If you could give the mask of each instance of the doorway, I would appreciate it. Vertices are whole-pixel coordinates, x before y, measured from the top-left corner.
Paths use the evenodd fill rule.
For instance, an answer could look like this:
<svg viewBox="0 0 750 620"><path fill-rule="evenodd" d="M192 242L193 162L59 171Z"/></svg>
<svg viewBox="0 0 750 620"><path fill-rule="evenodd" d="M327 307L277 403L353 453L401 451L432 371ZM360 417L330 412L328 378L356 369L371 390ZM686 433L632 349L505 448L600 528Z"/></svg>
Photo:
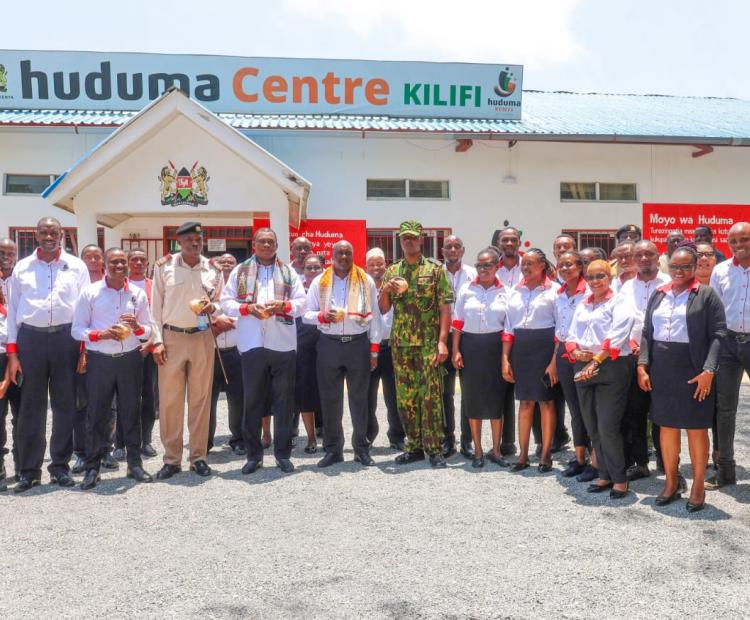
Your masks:
<svg viewBox="0 0 750 620"><path fill-rule="evenodd" d="M240 262L245 260L251 255L252 233L252 226L203 226L204 240L204 249L203 254L209 258L228 253L232 254ZM164 254L179 252L176 236L177 226L163 226Z"/></svg>

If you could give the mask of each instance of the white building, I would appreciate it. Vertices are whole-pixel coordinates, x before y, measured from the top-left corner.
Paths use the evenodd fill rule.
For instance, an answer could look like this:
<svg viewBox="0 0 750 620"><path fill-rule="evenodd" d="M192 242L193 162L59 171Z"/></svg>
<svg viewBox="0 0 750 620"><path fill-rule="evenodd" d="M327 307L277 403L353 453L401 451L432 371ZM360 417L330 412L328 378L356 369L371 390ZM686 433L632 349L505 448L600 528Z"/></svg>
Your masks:
<svg viewBox="0 0 750 620"><path fill-rule="evenodd" d="M554 235L570 230L584 245L612 246L611 233L623 223L642 224L644 204L735 205L736 219L748 218L750 198L750 126L750 102L729 99L562 93L524 91L521 119L456 117L466 110L450 109L451 119L429 110L429 115L406 117L403 109L374 115L371 108L355 105L353 115L341 104L333 115L325 106L319 114L290 104L271 115L267 102L247 106L248 113L237 112L237 106L201 103L280 161L278 186L289 196L283 177L297 176L311 183L305 216L314 220L366 220L367 246L380 245L390 256L398 252L394 231L403 219L419 219L427 230L427 254L438 256L441 239L451 232L464 238L470 256L489 243L493 231L508 222L522 230L525 244L549 250ZM77 250L76 215L56 206L64 193L72 205L78 192L64 178L48 200L39 195L54 179L86 156L86 160L69 174L71 178L101 152L88 153L148 104L147 94L127 107L86 99L86 92L70 103L40 89L59 86L54 68L37 68L53 61L41 52L0 52L0 65L6 72L6 96L0 92L0 234L16 239L24 256L34 247L34 225L42 216L55 215L70 231L69 245ZM117 174L108 174L108 185L92 194L100 206L117 200L116 217L98 213L102 246L146 247L153 259L170 249L176 225L193 218L202 222L218 251L224 246L242 257L247 253L254 219L272 211L265 194L228 180L245 174L218 159L217 137L195 142L176 126L163 126L159 153L142 158L135 142L129 159L118 159ZM208 174L208 204L162 205L159 176L166 165L175 177L183 166L190 174L203 164ZM90 85L86 72L118 54L64 55L62 81L72 89L71 73L80 61L80 88ZM22 58L31 58L24 84L11 85ZM268 60L279 73L287 63L296 76L305 61ZM156 57L176 63L212 57ZM397 63L381 63L393 72ZM39 73L29 82L31 70Z"/></svg>

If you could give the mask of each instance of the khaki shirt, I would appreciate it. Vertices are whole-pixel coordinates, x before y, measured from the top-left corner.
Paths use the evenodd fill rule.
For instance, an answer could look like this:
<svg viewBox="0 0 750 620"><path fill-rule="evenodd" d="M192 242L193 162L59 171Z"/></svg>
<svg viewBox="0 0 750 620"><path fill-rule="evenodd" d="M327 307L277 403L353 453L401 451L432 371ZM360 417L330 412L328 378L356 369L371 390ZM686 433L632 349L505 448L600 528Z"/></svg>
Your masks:
<svg viewBox="0 0 750 620"><path fill-rule="evenodd" d="M189 307L189 302L194 299L208 296L211 301L218 303L224 283L221 271L210 265L208 258L201 256L200 261L195 267L191 267L184 262L181 254L165 256L156 263L153 276L152 305L153 326L154 330L153 340L156 344L163 342L163 325L169 325L182 328L194 328L198 326L198 318ZM218 310L216 316L222 312Z"/></svg>

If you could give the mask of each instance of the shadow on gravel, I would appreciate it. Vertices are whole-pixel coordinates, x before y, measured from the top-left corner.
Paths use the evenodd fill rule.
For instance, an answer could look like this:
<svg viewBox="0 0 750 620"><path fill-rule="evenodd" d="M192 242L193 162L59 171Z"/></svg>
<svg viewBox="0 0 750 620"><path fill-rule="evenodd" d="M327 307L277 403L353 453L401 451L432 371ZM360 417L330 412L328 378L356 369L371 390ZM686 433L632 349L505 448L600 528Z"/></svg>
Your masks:
<svg viewBox="0 0 750 620"><path fill-rule="evenodd" d="M731 519L731 515L715 507L710 504L710 496L707 495L705 509L696 513L688 513L686 509L686 505L689 494L683 494L683 497L666 506L661 507L655 505L655 497L646 497L641 499L640 503L651 508L656 512L672 518L708 521L721 521Z"/></svg>
<svg viewBox="0 0 750 620"><path fill-rule="evenodd" d="M252 474L242 474L241 467L230 471L216 474L216 477L224 480L240 482L250 485L257 485L270 483L294 474L301 468L296 468L292 474L284 474L274 465L270 467L262 467Z"/></svg>

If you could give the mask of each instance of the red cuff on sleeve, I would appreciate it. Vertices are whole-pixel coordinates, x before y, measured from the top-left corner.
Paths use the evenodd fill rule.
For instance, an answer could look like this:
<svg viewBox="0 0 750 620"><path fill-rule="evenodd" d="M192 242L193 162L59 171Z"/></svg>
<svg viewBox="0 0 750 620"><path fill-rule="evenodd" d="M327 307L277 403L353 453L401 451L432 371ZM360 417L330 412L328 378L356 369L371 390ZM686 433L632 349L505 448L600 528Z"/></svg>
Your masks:
<svg viewBox="0 0 750 620"><path fill-rule="evenodd" d="M7 353L17 354L18 350L17 343L8 343L6 347L6 349Z"/></svg>
<svg viewBox="0 0 750 620"><path fill-rule="evenodd" d="M510 342L510 343L514 342L514 337L513 335L506 332L503 332L502 337L502 341L505 342Z"/></svg>
<svg viewBox="0 0 750 620"><path fill-rule="evenodd" d="M290 301L285 301L283 311L283 313L287 315L291 313L292 307L292 305Z"/></svg>
<svg viewBox="0 0 750 620"><path fill-rule="evenodd" d="M578 347L577 343L571 341L567 341L564 346L566 353L568 353L569 354L578 349Z"/></svg>
<svg viewBox="0 0 750 620"><path fill-rule="evenodd" d="M371 343L370 346L370 352L373 353L378 353L380 349L380 344L378 343Z"/></svg>
<svg viewBox="0 0 750 620"><path fill-rule="evenodd" d="M156 345L152 344L149 349L151 353L153 353L155 349Z"/></svg>
<svg viewBox="0 0 750 620"><path fill-rule="evenodd" d="M325 324L330 323L325 319L325 315L323 311L321 309L318 314L318 322L321 324Z"/></svg>
<svg viewBox="0 0 750 620"><path fill-rule="evenodd" d="M456 319L454 320L453 320L451 324L454 329L458 331L462 331L463 328L465 323L463 320Z"/></svg>
<svg viewBox="0 0 750 620"><path fill-rule="evenodd" d="M139 329L134 331L134 335L138 336L142 336L145 332L145 330L143 326L142 325Z"/></svg>
<svg viewBox="0 0 750 620"><path fill-rule="evenodd" d="M95 342L99 341L99 331L97 330L93 330L89 332L89 339L91 342Z"/></svg>
<svg viewBox="0 0 750 620"><path fill-rule="evenodd" d="M609 352L610 359L615 360L619 357L620 349L616 347L612 347L610 339L606 339L602 344L602 349Z"/></svg>
<svg viewBox="0 0 750 620"><path fill-rule="evenodd" d="M249 304L245 303L244 303L239 306L239 312L241 316L249 316L249 309L248 311Z"/></svg>

